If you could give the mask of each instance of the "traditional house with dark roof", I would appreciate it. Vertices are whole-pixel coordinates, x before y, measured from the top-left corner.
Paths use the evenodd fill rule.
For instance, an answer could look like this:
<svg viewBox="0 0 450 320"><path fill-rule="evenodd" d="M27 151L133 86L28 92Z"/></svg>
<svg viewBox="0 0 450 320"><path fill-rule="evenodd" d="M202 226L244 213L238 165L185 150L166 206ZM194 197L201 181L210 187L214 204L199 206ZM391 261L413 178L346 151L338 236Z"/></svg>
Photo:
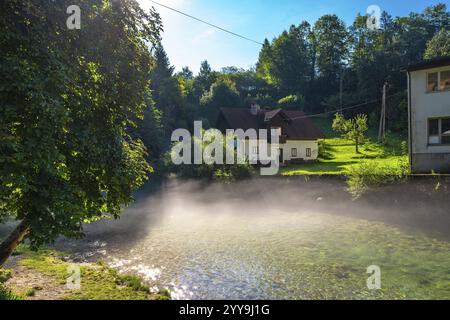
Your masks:
<svg viewBox="0 0 450 320"><path fill-rule="evenodd" d="M280 163L284 164L294 162L310 161L317 160L318 156L318 139L324 138L323 134L304 112L300 111L289 111L280 109L272 110L268 110L260 109L258 105L254 104L249 108L221 108L217 122L216 127L224 133L228 129L234 130L241 129L245 131L249 129L253 129L257 130L262 129L281 129L280 146L280 153L279 151ZM258 149L254 147L254 151L246 149L246 155L251 158L254 154L258 155Z"/></svg>

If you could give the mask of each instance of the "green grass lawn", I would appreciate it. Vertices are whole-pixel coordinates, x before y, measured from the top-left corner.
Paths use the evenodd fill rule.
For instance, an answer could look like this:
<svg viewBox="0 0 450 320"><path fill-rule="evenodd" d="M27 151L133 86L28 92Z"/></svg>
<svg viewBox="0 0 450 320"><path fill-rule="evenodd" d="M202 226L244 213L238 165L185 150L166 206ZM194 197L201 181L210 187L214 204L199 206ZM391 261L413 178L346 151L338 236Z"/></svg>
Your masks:
<svg viewBox="0 0 450 320"><path fill-rule="evenodd" d="M387 143L383 144L375 143L374 132L369 132L369 137L365 143L359 147L360 153L356 154L354 142L340 138L333 134L330 121L326 119L315 120L316 123L329 138L324 139L320 142L322 146L318 161L288 166L280 169L280 174L284 176L303 175L336 175L345 174L348 168L365 161L377 163L379 166L395 172L401 161L407 161L408 159L405 151L406 141L397 135L389 135Z"/></svg>

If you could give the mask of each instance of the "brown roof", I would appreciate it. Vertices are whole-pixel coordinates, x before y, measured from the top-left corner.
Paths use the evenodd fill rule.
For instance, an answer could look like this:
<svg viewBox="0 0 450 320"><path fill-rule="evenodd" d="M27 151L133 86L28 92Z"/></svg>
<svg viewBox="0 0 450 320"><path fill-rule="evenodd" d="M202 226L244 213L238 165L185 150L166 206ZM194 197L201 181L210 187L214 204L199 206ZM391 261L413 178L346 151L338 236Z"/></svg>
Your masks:
<svg viewBox="0 0 450 320"><path fill-rule="evenodd" d="M324 136L320 129L319 129L303 111L287 111L279 109L275 110L259 110L257 115L252 115L249 108L222 108L218 119L219 123L222 115L226 122L227 123L220 125L218 122L218 127L225 127L228 129L241 129L245 130L252 129L267 129L267 122L279 114L285 121L284 130L283 134L287 135L287 139L298 140L314 140L324 138Z"/></svg>

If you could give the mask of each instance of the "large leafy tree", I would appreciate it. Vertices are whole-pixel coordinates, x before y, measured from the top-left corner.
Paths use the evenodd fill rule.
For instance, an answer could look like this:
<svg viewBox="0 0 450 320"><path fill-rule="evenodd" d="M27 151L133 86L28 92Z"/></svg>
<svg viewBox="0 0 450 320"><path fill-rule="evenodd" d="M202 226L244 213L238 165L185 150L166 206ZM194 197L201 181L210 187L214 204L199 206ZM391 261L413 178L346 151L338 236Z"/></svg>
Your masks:
<svg viewBox="0 0 450 320"><path fill-rule="evenodd" d="M439 32L428 42L424 57L426 59L430 59L434 58L450 56L450 30L443 29Z"/></svg>
<svg viewBox="0 0 450 320"><path fill-rule="evenodd" d="M279 97L283 97L292 94L305 94L308 87L308 83L311 79L311 69L312 57L308 39L310 31L310 27L308 23L304 22L298 26L291 26L289 30L282 33L279 37L275 38L271 44L266 40L263 45L257 66L257 74L271 84L277 87Z"/></svg>
<svg viewBox="0 0 450 320"><path fill-rule="evenodd" d="M221 107L242 107L242 101L240 98L239 93L234 82L229 79L225 77L221 77L211 86L210 90L203 95L201 99L201 105L203 113L209 122L210 125L214 125L218 115Z"/></svg>
<svg viewBox="0 0 450 320"><path fill-rule="evenodd" d="M349 58L349 45L348 47L349 35L345 23L335 15L324 15L315 24L313 30L315 42L315 48L317 55L317 68L320 76L329 87L336 85L340 78L343 69Z"/></svg>
<svg viewBox="0 0 450 320"><path fill-rule="evenodd" d="M67 8L74 3L68 0L7 0L0 3L0 51L0 93L1 97L0 118L0 219L15 219L19 225L0 246L0 266L22 239L27 238L33 248L54 240L60 235L76 238L82 236L83 222L95 220L106 216L117 218L123 206L132 201L132 192L141 185L151 169L145 160L145 150L141 142L132 138L128 132L135 118L140 117L145 107L145 97L149 90L149 75L152 59L148 46L159 41L161 26L160 17L153 11L143 12L135 0L110 1L96 0L81 2L82 23L80 30L68 30L66 26Z"/></svg>

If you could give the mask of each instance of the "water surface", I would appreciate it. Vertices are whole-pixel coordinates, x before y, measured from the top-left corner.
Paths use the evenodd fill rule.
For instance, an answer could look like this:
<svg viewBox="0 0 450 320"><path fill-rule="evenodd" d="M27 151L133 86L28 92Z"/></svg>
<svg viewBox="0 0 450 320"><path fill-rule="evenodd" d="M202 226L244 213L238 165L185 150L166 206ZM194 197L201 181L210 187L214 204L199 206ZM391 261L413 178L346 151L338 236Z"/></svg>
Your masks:
<svg viewBox="0 0 450 320"><path fill-rule="evenodd" d="M345 191L343 182L326 180L306 181L301 179L285 180L260 179L226 185L173 181L165 182L157 191L138 193L136 202L127 210L120 221L101 221L86 227L86 238L79 241L60 240L56 247L73 252L81 260L103 260L122 271L142 275L154 289L169 288L174 299L396 299L450 299L450 222L447 190L435 190L434 185L421 183L388 187L361 200L353 201ZM367 266L378 265L382 273L382 290L367 290Z"/></svg>

